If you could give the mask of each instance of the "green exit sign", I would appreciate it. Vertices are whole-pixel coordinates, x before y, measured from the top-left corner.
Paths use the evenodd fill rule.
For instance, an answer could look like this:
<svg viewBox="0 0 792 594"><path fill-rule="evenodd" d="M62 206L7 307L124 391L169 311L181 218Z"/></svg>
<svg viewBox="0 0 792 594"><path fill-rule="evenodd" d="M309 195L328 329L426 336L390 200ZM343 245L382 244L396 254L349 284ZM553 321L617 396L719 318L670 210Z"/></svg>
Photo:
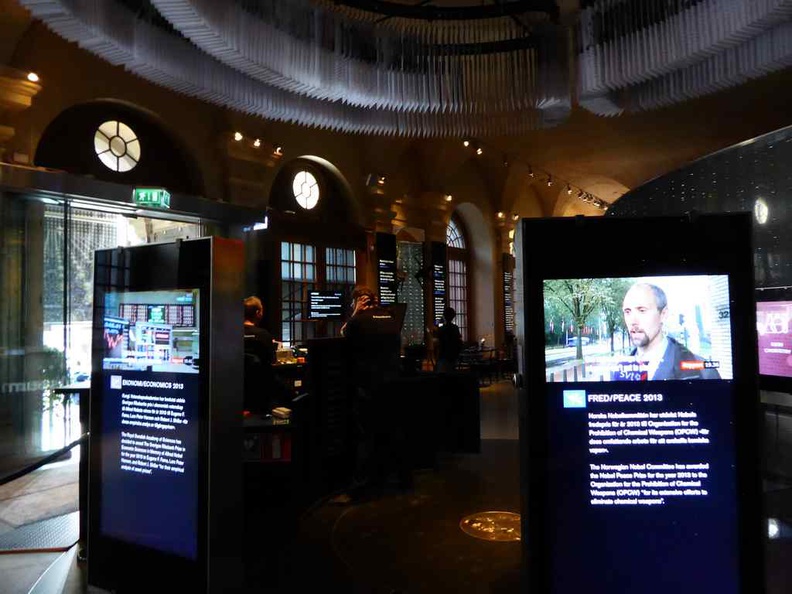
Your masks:
<svg viewBox="0 0 792 594"><path fill-rule="evenodd" d="M135 188L133 191L133 200L136 205L144 207L148 207L166 209L170 209L170 194L163 188Z"/></svg>

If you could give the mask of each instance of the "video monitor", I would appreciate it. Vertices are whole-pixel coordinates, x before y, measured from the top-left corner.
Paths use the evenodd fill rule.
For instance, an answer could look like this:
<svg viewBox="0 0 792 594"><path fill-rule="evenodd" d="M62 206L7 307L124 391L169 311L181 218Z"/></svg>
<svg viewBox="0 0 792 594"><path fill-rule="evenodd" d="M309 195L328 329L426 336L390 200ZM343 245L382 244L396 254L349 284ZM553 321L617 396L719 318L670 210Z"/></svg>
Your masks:
<svg viewBox="0 0 792 594"><path fill-rule="evenodd" d="M112 538L192 560L197 558L198 471L200 388L200 291L196 289L143 291L110 290L104 293L104 311L102 339L102 384L105 396L101 414L105 438L101 450L102 486L100 504L101 533ZM148 510L145 515L121 513L133 507Z"/></svg>
<svg viewBox="0 0 792 594"><path fill-rule="evenodd" d="M707 592L746 594L762 581L761 484L757 427L759 404L753 348L754 309L750 241L750 216L742 214L691 218L522 220L517 245L517 341L525 348L520 370L526 381L521 417L521 453L525 458L523 540L531 590L548 594L577 594L582 591L696 594ZM546 258L546 247L559 237L565 237L564 251L556 258ZM669 238L658 243L634 241L638 229L642 237ZM594 248L603 257L588 257Z"/></svg>
<svg viewBox="0 0 792 594"><path fill-rule="evenodd" d="M197 311L198 303L198 289L188 290L122 292L109 292L105 294L104 340L106 348L103 359L103 369L144 370L181 373L198 373L200 341Z"/></svg>
<svg viewBox="0 0 792 594"><path fill-rule="evenodd" d="M756 309L756 320L758 347L759 372L761 376L760 384L767 389L786 391L792 391L792 329L789 325L792 321L792 290L760 290L757 296Z"/></svg>
<svg viewBox="0 0 792 594"><path fill-rule="evenodd" d="M686 275L680 276L625 277L544 280L543 287L545 338L545 373L549 382L574 380L586 382L731 379L733 374L728 277L724 275Z"/></svg>
<svg viewBox="0 0 792 594"><path fill-rule="evenodd" d="M308 290L308 318L313 320L332 319L341 319L344 314L344 293L341 291L330 291Z"/></svg>

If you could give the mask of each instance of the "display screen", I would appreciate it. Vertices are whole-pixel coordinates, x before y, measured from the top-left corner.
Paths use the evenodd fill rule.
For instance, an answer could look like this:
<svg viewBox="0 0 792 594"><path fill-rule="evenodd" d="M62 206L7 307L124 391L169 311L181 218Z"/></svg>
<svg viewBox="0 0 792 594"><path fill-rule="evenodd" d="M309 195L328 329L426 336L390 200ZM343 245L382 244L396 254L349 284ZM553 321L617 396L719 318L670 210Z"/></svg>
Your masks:
<svg viewBox="0 0 792 594"><path fill-rule="evenodd" d="M200 397L200 355L199 290L189 289L133 292L117 291L105 293L104 312L102 374L103 389L101 467L101 532L108 536L190 559L197 559L198 464Z"/></svg>
<svg viewBox="0 0 792 594"><path fill-rule="evenodd" d="M308 317L315 320L324 319L339 319L343 317L344 311L344 295L342 291L330 291L308 290Z"/></svg>
<svg viewBox="0 0 792 594"><path fill-rule="evenodd" d="M792 318L792 301L757 301L757 327L759 362L759 370L762 375L792 378L792 330L790 330L790 322Z"/></svg>
<svg viewBox="0 0 792 594"><path fill-rule="evenodd" d="M434 319L436 325L443 321L443 315L447 302L447 247L445 243L436 242L432 242L431 247L432 298Z"/></svg>
<svg viewBox="0 0 792 594"><path fill-rule="evenodd" d="M397 248L395 235L377 232L375 241L376 245L379 301L381 305L388 305L396 303L398 286L397 275Z"/></svg>
<svg viewBox="0 0 792 594"><path fill-rule="evenodd" d="M543 518L549 563L549 594L577 594L582 591L699 594L703 592L738 594L740 581L735 438L733 416L735 396L730 318L729 279L727 274L543 280L545 355L544 425L547 429L546 481L542 488L547 512Z"/></svg>
<svg viewBox="0 0 792 594"><path fill-rule="evenodd" d="M627 381L733 379L728 278L724 275L694 275L629 278L559 279L544 281L545 359L547 381Z"/></svg>
<svg viewBox="0 0 792 594"><path fill-rule="evenodd" d="M503 288L504 328L505 333L510 334L514 334L515 328L515 320L513 298L513 266L508 255L503 257Z"/></svg>

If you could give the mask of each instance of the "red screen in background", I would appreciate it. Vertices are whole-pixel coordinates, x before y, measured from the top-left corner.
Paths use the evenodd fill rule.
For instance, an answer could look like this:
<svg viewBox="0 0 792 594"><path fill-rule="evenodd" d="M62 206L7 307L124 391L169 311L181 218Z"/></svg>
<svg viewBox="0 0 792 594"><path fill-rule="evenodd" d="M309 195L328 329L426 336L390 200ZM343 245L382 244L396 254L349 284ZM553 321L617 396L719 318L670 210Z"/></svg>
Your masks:
<svg viewBox="0 0 792 594"><path fill-rule="evenodd" d="M759 371L761 375L768 375L784 377L792 377L792 334L790 326L792 319L792 301L778 301L776 302L757 302L757 326L759 361Z"/></svg>

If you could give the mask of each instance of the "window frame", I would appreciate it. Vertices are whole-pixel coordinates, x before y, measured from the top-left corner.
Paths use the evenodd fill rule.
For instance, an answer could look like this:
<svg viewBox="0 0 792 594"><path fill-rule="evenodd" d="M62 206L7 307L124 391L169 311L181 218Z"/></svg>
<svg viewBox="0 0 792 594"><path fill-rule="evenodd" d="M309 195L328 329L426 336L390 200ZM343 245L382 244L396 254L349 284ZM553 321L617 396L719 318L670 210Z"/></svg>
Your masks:
<svg viewBox="0 0 792 594"><path fill-rule="evenodd" d="M284 238L279 241L279 296L278 300L280 336L282 341L287 342L292 346L302 344L311 339L338 335L344 320L308 320L308 291L312 289L323 290L342 290L350 297L358 275L358 258L356 250L346 247L288 240ZM284 276L285 271L301 264L300 278L292 274ZM296 259L300 255L306 254L310 249L313 259ZM303 274L308 266L312 266L313 276ZM300 246L300 254L295 256L295 246ZM283 259L287 249L289 254L295 257Z"/></svg>
<svg viewBox="0 0 792 594"><path fill-rule="evenodd" d="M473 293L471 289L471 263L470 252L466 246L470 246L468 230L461 218L455 212L449 221L446 231L448 283L448 304L457 311L457 317L454 322L459 326L463 341L470 342L473 329L475 326ZM452 262L460 263L461 273L452 272ZM461 297L455 299L454 294L462 293ZM458 307L459 303L466 305L464 309ZM462 282L454 283L455 278L459 278ZM450 245L452 241L456 245Z"/></svg>

